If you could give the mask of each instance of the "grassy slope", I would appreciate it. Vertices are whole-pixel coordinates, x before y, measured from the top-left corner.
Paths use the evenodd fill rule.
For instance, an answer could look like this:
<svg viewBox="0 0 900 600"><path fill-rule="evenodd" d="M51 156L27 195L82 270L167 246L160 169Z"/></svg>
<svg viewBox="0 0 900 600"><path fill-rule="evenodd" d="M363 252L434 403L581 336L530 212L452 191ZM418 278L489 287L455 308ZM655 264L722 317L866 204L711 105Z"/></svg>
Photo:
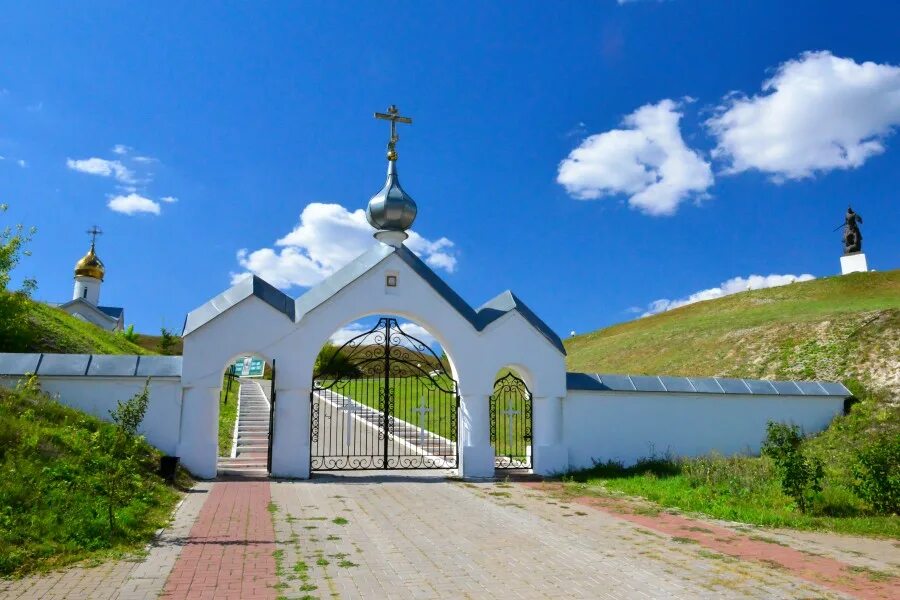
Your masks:
<svg viewBox="0 0 900 600"><path fill-rule="evenodd" d="M111 354L151 354L156 353L129 342L121 336L101 329L91 324L82 321L56 308L38 301L27 301L20 325L16 331L0 337L0 352L92 353ZM7 294L1 290L0 294Z"/></svg>
<svg viewBox="0 0 900 600"><path fill-rule="evenodd" d="M567 340L568 368L573 371L642 374L703 375L841 380L853 377L875 387L900 387L900 300L900 270L881 273L864 273L822 279L775 288L747 292L683 307L657 315L613 326Z"/></svg>
<svg viewBox="0 0 900 600"><path fill-rule="evenodd" d="M238 379L234 379L229 390L228 383L228 377L225 376L220 394L218 441L218 456L230 456L233 439L234 427L237 416L238 394L239 396L240 383Z"/></svg>
<svg viewBox="0 0 900 600"><path fill-rule="evenodd" d="M116 511L117 530L110 536L105 507L96 495L96 470L122 458L90 449L96 432L113 430L114 426L63 405L38 393L0 389L0 545L0 576L18 575L54 568L85 558L97 558L140 549L167 520L179 496L175 489L165 484L155 473L160 453L142 441L133 455L140 465L133 474L140 484L140 495Z"/></svg>

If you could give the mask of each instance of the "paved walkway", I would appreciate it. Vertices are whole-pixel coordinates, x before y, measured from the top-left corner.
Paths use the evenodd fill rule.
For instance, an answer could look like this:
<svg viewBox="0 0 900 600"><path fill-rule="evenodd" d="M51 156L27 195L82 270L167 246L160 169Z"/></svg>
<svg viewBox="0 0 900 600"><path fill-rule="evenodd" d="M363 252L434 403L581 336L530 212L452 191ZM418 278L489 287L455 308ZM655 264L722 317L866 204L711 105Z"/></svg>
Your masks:
<svg viewBox="0 0 900 600"><path fill-rule="evenodd" d="M319 597L372 598L832 598L844 596L797 579L777 569L755 563L727 560L719 554L705 553L700 546L656 534L607 513L591 509L583 511L559 503L548 496L516 484L450 482L432 476L402 475L320 476L313 485L298 483L272 483L277 543L280 554L280 594L287 598Z"/></svg>
<svg viewBox="0 0 900 600"><path fill-rule="evenodd" d="M866 588L834 589L805 580L763 556L736 558L714 548L728 537L747 535L739 531L719 532L719 525L702 522L646 523L609 505L596 505L576 498L562 499L520 483L476 483L447 480L443 473L397 472L377 474L318 475L310 482L233 481L200 484L179 507L174 524L156 542L142 562L121 561L13 582L0 582L0 598L217 598L514 598L838 598L857 597L883 598L900 597L900 578L900 550L894 541L872 542L887 555L865 558L872 571L847 571L846 581L865 573L889 576ZM793 545L792 533L768 532ZM780 544L771 544L775 560L785 550ZM821 548L827 540L810 540L810 548ZM868 542L861 539L855 547L865 551ZM841 560L842 569L854 563Z"/></svg>
<svg viewBox="0 0 900 600"><path fill-rule="evenodd" d="M274 581L275 574L274 545L274 532L268 508L270 497L268 482L248 481L215 484L194 525L184 548L169 576L162 597L170 599L262 600L275 598Z"/></svg>

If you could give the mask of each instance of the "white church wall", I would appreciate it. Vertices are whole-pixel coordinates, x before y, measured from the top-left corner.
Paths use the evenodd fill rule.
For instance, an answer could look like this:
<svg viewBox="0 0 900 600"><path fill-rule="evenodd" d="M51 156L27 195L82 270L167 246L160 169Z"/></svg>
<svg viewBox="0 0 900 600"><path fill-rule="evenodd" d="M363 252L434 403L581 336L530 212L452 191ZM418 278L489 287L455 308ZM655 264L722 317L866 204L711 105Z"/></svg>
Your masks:
<svg viewBox="0 0 900 600"><path fill-rule="evenodd" d="M659 455L669 453L678 456L698 456L714 451L727 455L738 453L758 453L765 434L766 425L769 420L798 424L807 434L824 430L834 417L842 413L844 398L840 396L809 396L665 393L570 391L563 403L563 440L568 449L569 469L592 467L593 461L617 460L629 465L653 452Z"/></svg>
<svg viewBox="0 0 900 600"><path fill-rule="evenodd" d="M109 412L116 408L118 401L128 400L143 389L147 377L45 376L39 376L41 389L64 404L110 422ZM177 455L181 406L181 385L180 378L151 378L149 406L140 430L150 444L166 454ZM1 377L0 384L14 388L21 377Z"/></svg>

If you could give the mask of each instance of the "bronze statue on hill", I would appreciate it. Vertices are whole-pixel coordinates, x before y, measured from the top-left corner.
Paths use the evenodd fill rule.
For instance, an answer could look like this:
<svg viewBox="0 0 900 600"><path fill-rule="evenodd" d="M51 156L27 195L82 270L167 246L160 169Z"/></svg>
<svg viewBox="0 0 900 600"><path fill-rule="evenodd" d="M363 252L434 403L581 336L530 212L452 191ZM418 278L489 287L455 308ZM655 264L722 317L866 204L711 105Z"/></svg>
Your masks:
<svg viewBox="0 0 900 600"><path fill-rule="evenodd" d="M863 221L862 217L853 211L852 207L848 206L847 212L845 216L845 223L843 226L843 233L844 255L861 251L862 237L859 226Z"/></svg>

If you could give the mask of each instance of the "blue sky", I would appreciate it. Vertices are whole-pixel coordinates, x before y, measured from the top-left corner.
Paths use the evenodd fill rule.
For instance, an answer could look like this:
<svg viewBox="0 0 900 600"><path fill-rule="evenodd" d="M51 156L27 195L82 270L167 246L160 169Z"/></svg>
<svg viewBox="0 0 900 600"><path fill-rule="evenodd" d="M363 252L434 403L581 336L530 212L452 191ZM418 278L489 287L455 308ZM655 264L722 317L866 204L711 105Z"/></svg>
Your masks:
<svg viewBox="0 0 900 600"><path fill-rule="evenodd" d="M96 223L106 232L97 247L108 268L100 303L125 306L127 322L148 333L164 325L180 330L185 314L228 287L235 277L252 269L296 295L371 242L359 211L383 183L387 127L371 115L395 102L415 123L401 129L399 168L404 187L419 203L413 247L474 306L510 287L559 333L584 332L697 297L747 288L747 276L826 276L839 272L840 232L834 232L849 201L864 216L864 247L872 269L896 269L900 252L897 193L900 184L900 48L896 35L900 6L892 2L597 1L578 3L217 3L215 8L169 3L4 3L0 34L0 201L11 205L3 220L37 226L39 231L17 275L37 277L39 299L62 302L71 296L73 264L88 247L85 229ZM785 281L776 277L754 280L755 287Z"/></svg>

